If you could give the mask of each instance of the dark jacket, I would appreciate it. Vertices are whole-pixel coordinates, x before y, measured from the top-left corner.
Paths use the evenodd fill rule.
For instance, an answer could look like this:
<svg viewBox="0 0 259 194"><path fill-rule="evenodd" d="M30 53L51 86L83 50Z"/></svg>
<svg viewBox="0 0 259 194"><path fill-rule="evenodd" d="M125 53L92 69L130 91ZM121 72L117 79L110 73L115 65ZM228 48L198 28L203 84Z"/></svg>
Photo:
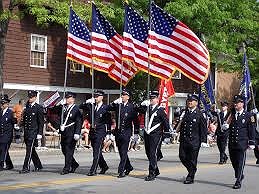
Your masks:
<svg viewBox="0 0 259 194"><path fill-rule="evenodd" d="M95 110L96 104L93 104L93 106L89 103L84 103L80 105L80 109L82 109L87 112L89 116L88 119L92 127L90 131L90 138L95 137L105 137L107 130L110 128L111 124L111 115L108 110L108 106L103 104L100 107L97 111ZM92 126L92 107L94 107L94 123Z"/></svg>
<svg viewBox="0 0 259 194"><path fill-rule="evenodd" d="M229 148L232 149L239 149L246 150L248 147L248 145L254 145L255 143L255 130L254 125L255 119L253 115L248 112L244 111L243 112L238 118L238 119L235 118L235 114L232 115L232 117L229 129L230 130L229 139Z"/></svg>
<svg viewBox="0 0 259 194"><path fill-rule="evenodd" d="M122 133L126 135L131 136L132 135L133 125L134 123L134 133L138 134L139 132L139 127L140 127L136 109L132 103L128 102L127 103L124 107L124 104L121 104L120 119L120 125L118 128L119 109L119 104L111 103L113 104L108 105L108 110L111 111L115 111L116 117L116 127L114 132L115 134Z"/></svg>
<svg viewBox="0 0 259 194"><path fill-rule="evenodd" d="M39 133L40 136L41 135L43 134L44 120L44 116L43 107L40 105L36 103L32 106L28 103L27 103L26 107L23 113L23 117L21 125L24 127L24 139L35 139Z"/></svg>
<svg viewBox="0 0 259 194"><path fill-rule="evenodd" d="M0 112L0 143L7 143L12 141L13 135L14 124L16 123L16 120L13 115L13 111L9 108L8 108L5 113L6 114L2 115L2 109Z"/></svg>
<svg viewBox="0 0 259 194"><path fill-rule="evenodd" d="M207 133L208 129L207 128L207 124L206 120L199 109L197 108L191 112L188 110L186 110L185 114L182 120L182 122L180 128L180 143L182 144L186 144L190 145L195 148L199 148L202 142L206 143L207 141Z"/></svg>
<svg viewBox="0 0 259 194"><path fill-rule="evenodd" d="M227 120L229 118L230 112L227 112L227 113L224 118L224 113L221 111L217 116L217 123L218 123L216 131L216 135L221 136L227 135L229 133L229 129L224 130L221 128L222 126ZM220 124L221 122L221 126Z"/></svg>
<svg viewBox="0 0 259 194"><path fill-rule="evenodd" d="M81 134L82 122L82 115L77 105L73 105L75 106L69 108L68 110L64 109L63 121L64 123L69 112L69 109L72 108L72 109L68 117L68 119L65 125L69 127L66 127L64 131L60 131L61 135L61 140L65 142L70 142L74 140L74 134L76 134L80 135ZM73 125L69 126L71 123L75 123Z"/></svg>
<svg viewBox="0 0 259 194"><path fill-rule="evenodd" d="M151 128L159 124L160 122L160 126L154 129L150 134L154 134L157 133L162 134L164 132L169 132L170 128L170 126L168 118L163 107L157 105L153 110L151 106L148 107L149 111L149 121L151 121L152 114L154 113L153 121L152 122L150 128ZM146 106L142 106L137 110L142 114L146 114L147 107Z"/></svg>

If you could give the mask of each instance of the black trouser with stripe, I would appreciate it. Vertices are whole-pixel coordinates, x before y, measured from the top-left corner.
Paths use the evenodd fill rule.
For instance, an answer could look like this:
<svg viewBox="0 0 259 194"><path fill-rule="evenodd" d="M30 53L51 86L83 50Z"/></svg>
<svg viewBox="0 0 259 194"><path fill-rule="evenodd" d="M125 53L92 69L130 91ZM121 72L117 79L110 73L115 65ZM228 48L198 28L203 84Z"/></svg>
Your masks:
<svg viewBox="0 0 259 194"><path fill-rule="evenodd" d="M187 177L194 179L196 171L197 171L197 160L199 152L200 147L194 147L190 144L180 143L179 152L179 157L182 163L187 169L188 173Z"/></svg>
<svg viewBox="0 0 259 194"><path fill-rule="evenodd" d="M129 134L118 132L120 133L116 134L115 141L116 139L116 144L117 144L120 157L120 161L118 169L118 173L122 173L126 170L130 170L133 169L133 168L129 160L128 155L128 151L130 140L131 135Z"/></svg>
<svg viewBox="0 0 259 194"><path fill-rule="evenodd" d="M13 168L13 164L9 154L9 149L12 142L11 140L8 144L7 150L6 151L6 155L5 160L7 169L8 168Z"/></svg>
<svg viewBox="0 0 259 194"><path fill-rule="evenodd" d="M26 153L24 161L23 168L25 170L29 170L30 168L30 163L32 159L35 168L40 168L41 170L42 166L42 165L38 155L35 149L35 146L36 148L38 144L38 140L36 138L34 139L25 139L26 149Z"/></svg>
<svg viewBox="0 0 259 194"><path fill-rule="evenodd" d="M76 144L76 141L72 138L74 137L71 137L68 142L68 139L64 140L66 139L61 138L61 146L62 152L65 157L65 165L63 169L64 172L68 172L72 169L71 168L77 167L79 165L76 161L74 157L74 152Z"/></svg>
<svg viewBox="0 0 259 194"><path fill-rule="evenodd" d="M228 138L228 134L226 132L225 134L219 135L217 137L217 144L220 154L220 161L225 161L227 158L227 156L225 152L226 150L227 142Z"/></svg>
<svg viewBox="0 0 259 194"><path fill-rule="evenodd" d="M104 138L102 137L94 137L92 138L91 139L91 143L93 150L93 162L91 167L90 172L96 173L96 172L98 165L99 165L101 169L107 168L108 167L106 162L102 154L102 150Z"/></svg>
<svg viewBox="0 0 259 194"><path fill-rule="evenodd" d="M144 136L145 148L146 154L149 161L149 175L158 175L159 173L159 169L157 165L157 155L159 147L160 147L161 150L160 144L162 140L162 135L159 133L148 134L145 132L144 131Z"/></svg>
<svg viewBox="0 0 259 194"><path fill-rule="evenodd" d="M242 149L237 149L229 148L229 154L231 162L235 172L235 178L239 181L241 181L244 169L246 157L246 150Z"/></svg>
<svg viewBox="0 0 259 194"><path fill-rule="evenodd" d="M5 157L8 144L6 143L0 143L0 168L3 169L4 165Z"/></svg>

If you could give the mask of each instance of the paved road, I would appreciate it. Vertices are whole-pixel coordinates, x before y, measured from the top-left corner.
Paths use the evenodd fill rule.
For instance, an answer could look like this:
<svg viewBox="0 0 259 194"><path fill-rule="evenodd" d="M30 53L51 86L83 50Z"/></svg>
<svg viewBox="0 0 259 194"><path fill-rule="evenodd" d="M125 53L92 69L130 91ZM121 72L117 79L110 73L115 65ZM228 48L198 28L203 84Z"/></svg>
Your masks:
<svg viewBox="0 0 259 194"><path fill-rule="evenodd" d="M183 185L184 177L187 173L185 168L181 164L178 157L178 145L170 145L162 148L165 157L159 163L161 174L155 181L145 183L144 178L147 174L147 169L148 163L143 149L137 152L131 152L129 153L134 169L130 176L120 179L116 178L119 158L117 153L105 153L104 155L110 167L106 175L100 175L92 177L85 176L91 166L91 159L92 155L90 150L80 150L76 151L75 155L81 166L77 169L76 173L62 176L58 174L62 170L64 158L59 150L43 151L39 153L45 169L41 172L32 172L29 174L17 174L23 161L24 153L22 150L11 152L12 157L15 165L15 169L11 171L6 171L0 172L0 194L11 193L44 193L57 194L74 193L78 194L85 193L112 194L117 193L121 194L126 193L142 194L143 193L153 194L157 193L166 194L171 193L196 194L215 194L219 193L221 194L240 193L253 194L258 193L259 183L259 166L255 166L255 159L252 151L248 151L247 164L245 168L245 179L243 182L243 187L238 191L231 188L234 182L233 171L230 163L222 166L217 164L218 158L218 152L216 148L205 148L201 149L199 158L198 171L196 177L195 184L191 185Z"/></svg>

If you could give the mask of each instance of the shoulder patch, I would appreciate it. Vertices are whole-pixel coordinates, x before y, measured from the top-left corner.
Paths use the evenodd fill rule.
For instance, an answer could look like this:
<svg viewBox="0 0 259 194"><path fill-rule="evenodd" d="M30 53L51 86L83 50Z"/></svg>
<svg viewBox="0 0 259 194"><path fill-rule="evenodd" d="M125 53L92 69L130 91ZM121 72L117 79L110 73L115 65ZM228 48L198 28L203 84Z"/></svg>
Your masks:
<svg viewBox="0 0 259 194"><path fill-rule="evenodd" d="M252 123L255 123L255 117L253 116L250 117Z"/></svg>

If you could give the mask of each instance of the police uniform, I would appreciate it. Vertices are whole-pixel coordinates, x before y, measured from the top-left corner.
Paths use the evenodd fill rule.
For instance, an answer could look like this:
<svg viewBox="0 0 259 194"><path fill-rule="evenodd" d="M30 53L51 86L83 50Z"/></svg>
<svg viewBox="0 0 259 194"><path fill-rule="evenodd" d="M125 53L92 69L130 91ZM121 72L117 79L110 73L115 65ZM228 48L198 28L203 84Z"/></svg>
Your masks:
<svg viewBox="0 0 259 194"><path fill-rule="evenodd" d="M159 106L157 103L156 105L142 106L140 110L141 113L146 113L146 112L148 108L149 114L149 123L147 124L146 125L144 133L144 137L145 147L146 154L149 161L149 174L145 179L146 181L150 181L154 180L156 176L160 175L159 169L157 165L157 160L158 156L157 155L160 149L159 148L161 145L163 131L169 132L170 128L169 121L164 108ZM150 99L157 98L158 98L159 94L158 91L152 91L150 94Z"/></svg>
<svg viewBox="0 0 259 194"><path fill-rule="evenodd" d="M226 112L221 111L217 116L218 121L217 130L216 128L217 144L220 153L220 157L219 164L223 164L226 163L228 158L226 153L225 152L227 144L227 142L229 134L229 129L227 128L225 128L221 125L224 125L229 117L230 113L231 112L225 111ZM221 104L222 108L224 106L228 106L228 103L226 102L222 102Z"/></svg>
<svg viewBox="0 0 259 194"><path fill-rule="evenodd" d="M229 153L231 162L234 169L235 173L236 182L232 188L237 189L241 188L241 183L244 177L243 172L245 164L246 156L246 151L249 146L250 145L254 146L255 142L255 133L253 124L255 121L254 117L248 112L247 113L244 109L239 112L236 110L232 115L232 119L229 128L230 132L229 137ZM235 95L234 98L234 103L236 104L240 102L243 103L243 97L239 95Z"/></svg>
<svg viewBox="0 0 259 194"><path fill-rule="evenodd" d="M206 120L202 114L196 106L195 108L191 110L192 109L187 108L183 117L182 122L180 128L180 135L179 142L180 140L179 153L179 157L183 165L187 168L188 174L185 181L183 182L186 184L192 184L194 181L194 177L197 170L197 160L200 147L202 142L206 143L207 141L207 127ZM187 101L198 101L198 96L194 94L190 95L188 95Z"/></svg>
<svg viewBox="0 0 259 194"><path fill-rule="evenodd" d="M6 169L12 169L13 167L13 165L11 159L9 155L9 151L8 151L13 138L13 132L15 121L12 110L8 107L4 109L1 109L0 114L0 171L4 169L4 162L7 161L6 164ZM1 97L1 103L2 105L10 102L10 100L7 95L3 95L5 96Z"/></svg>
<svg viewBox="0 0 259 194"><path fill-rule="evenodd" d="M82 122L82 116L78 106L74 104L70 104L72 105L67 105L64 107L63 118L63 122L60 128L61 140L61 146L62 152L65 157L65 164L61 173L59 174L63 175L75 172L75 171L79 166L73 155L74 155L74 151L78 139L74 137L77 136L78 138L81 132ZM68 92L65 94L65 98L75 98L76 94L72 92Z"/></svg>
<svg viewBox="0 0 259 194"><path fill-rule="evenodd" d="M133 104L129 102L117 104L113 102L113 103L108 106L109 111L115 111L116 116L116 120L115 137L116 144L117 144L120 157L120 162L118 168L118 174L119 172L118 178L120 178L124 177L130 173L133 169L128 157L128 151L130 140L132 133L133 127L133 123L134 125L135 134L138 133L139 129L139 123L136 109ZM126 95L130 96L130 91L126 89L122 89L122 95ZM120 116L120 125L118 124L119 118ZM120 111L120 115L119 117L119 113Z"/></svg>
<svg viewBox="0 0 259 194"><path fill-rule="evenodd" d="M108 106L103 104L103 103L98 104L91 102L93 103L84 103L79 107L81 108L89 113L89 120L91 124L91 129L89 133L89 139L91 140L91 144L93 149L93 162L89 172L87 175L92 176L96 175L96 171L98 166L98 164L101 169L100 174L104 174L108 170L108 166L102 154L102 152L103 142L107 132L108 128L110 128L111 119L111 115L108 111ZM104 95L104 92L100 90L96 90L94 94L95 97L102 96ZM94 120L94 124L92 124L92 107L94 108L93 115Z"/></svg>
<svg viewBox="0 0 259 194"><path fill-rule="evenodd" d="M38 141L37 137L42 135L43 134L44 118L43 107L35 102L31 103L30 104L28 100L26 107L23 113L22 124L21 124L24 128L24 141L26 145L26 153L24 161L23 168L20 172L21 173L28 173L30 170L30 163L32 159L35 169L35 171L39 171L43 168L41 162L37 153L35 149L38 145ZM28 91L28 98L32 98L37 96L37 91Z"/></svg>

